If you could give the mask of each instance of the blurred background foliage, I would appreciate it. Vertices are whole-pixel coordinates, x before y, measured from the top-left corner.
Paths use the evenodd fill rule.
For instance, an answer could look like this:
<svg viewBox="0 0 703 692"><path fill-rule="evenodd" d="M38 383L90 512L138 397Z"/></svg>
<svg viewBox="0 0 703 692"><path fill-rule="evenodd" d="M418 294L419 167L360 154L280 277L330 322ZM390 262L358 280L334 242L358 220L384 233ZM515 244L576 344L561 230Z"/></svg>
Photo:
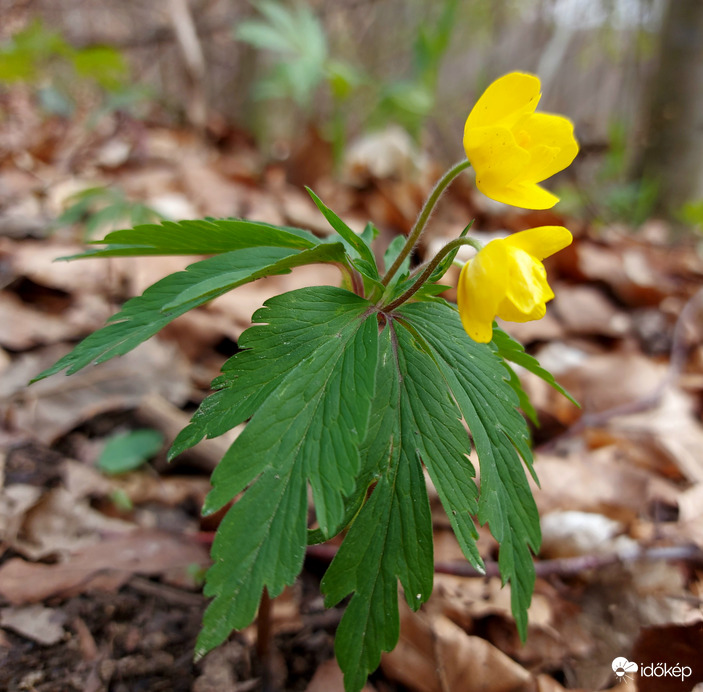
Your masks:
<svg viewBox="0 0 703 692"><path fill-rule="evenodd" d="M474 100L494 78L513 69L538 73L543 84L542 110L568 114L574 121L583 150L575 165L557 181L565 210L608 224L618 220L637 227L654 212L691 224L703 198L703 164L677 182L666 172L676 165L660 152L676 149L672 144L652 143L652 127L662 130L660 113L677 100L675 95L661 99L662 79L672 93L672 68L685 95L703 70L703 13L700 0L382 0L298 1L280 0L170 0L158 3L100 0L0 0L0 81L30 83L46 112L69 117L88 100L92 119L113 111L128 112L134 117L164 117L189 122L206 133L231 128L254 134L262 152L272 159L288 159L305 146L312 131L338 164L354 139L392 124L402 127L419 147L444 165L460 159L463 122ZM677 53L674 66L667 65L666 39L671 32L676 46L694 45L690 54Z"/></svg>

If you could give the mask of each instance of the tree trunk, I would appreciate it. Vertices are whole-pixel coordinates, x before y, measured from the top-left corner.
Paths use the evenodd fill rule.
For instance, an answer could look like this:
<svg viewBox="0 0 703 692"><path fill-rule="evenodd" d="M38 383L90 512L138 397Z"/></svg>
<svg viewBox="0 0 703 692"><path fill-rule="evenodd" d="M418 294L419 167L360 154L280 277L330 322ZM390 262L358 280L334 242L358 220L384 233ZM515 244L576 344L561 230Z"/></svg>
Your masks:
<svg viewBox="0 0 703 692"><path fill-rule="evenodd" d="M703 0L669 0L666 7L660 35L658 64L653 75L645 107L646 126L644 139L633 170L633 178L638 179L646 178L657 182L659 191L657 211L667 217L674 218L686 202L703 199Z"/></svg>

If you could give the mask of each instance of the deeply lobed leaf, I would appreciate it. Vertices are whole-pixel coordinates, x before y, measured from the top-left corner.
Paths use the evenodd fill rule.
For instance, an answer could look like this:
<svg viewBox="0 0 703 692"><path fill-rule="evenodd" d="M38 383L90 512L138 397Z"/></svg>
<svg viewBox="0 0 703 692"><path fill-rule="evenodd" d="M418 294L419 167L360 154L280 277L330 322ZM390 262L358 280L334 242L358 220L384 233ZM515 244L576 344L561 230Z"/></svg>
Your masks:
<svg viewBox="0 0 703 692"><path fill-rule="evenodd" d="M317 262L342 261L345 257L342 244L328 244L301 251L288 248L261 247L247 248L212 257L189 266L184 271L169 275L151 286L141 295L126 302L121 311L111 317L107 325L87 337L70 352L51 367L38 375L33 381L37 381L67 368L70 375L93 362L98 363L126 353L156 333L175 318L241 285L265 276L288 273L292 267Z"/></svg>
<svg viewBox="0 0 703 692"><path fill-rule="evenodd" d="M281 338L283 330L290 330L295 343L307 340L314 345L303 357L292 342L283 342L287 351L253 347L232 364L232 386L243 394L238 414L253 414L249 423L225 455L212 477L213 488L205 503L204 513L216 511L246 488L244 495L235 503L220 526L213 548L213 565L208 573L206 594L215 597L205 615L203 629L198 640L197 653L201 655L223 641L233 629L245 627L253 618L264 586L274 597L300 573L307 539L307 482L311 485L318 522L327 537L340 529L345 513L344 498L352 494L361 465L359 446L365 436L374 388L378 344L376 319L367 301L343 289L324 287L297 290L271 299L255 317L267 324L253 326L245 343L263 345ZM265 395L252 398L266 370L276 373Z"/></svg>
<svg viewBox="0 0 703 692"><path fill-rule="evenodd" d="M520 459L536 480L532 465L532 455L528 444L529 434L525 421L517 410L518 400L506 378L507 374L502 359L486 345L476 343L466 335L455 309L445 304L434 302L405 305L398 312L421 333L471 432L481 468L478 520L482 524L488 523L492 533L500 545L499 564L503 581L511 583L511 605L520 636L525 639L527 629L527 615L535 580L535 572L530 551L537 552L541 541L538 512Z"/></svg>
<svg viewBox="0 0 703 692"><path fill-rule="evenodd" d="M84 253L67 259L90 257L168 255L209 255L256 247L278 247L302 250L312 248L322 243L313 234L305 230L289 227L281 227L261 222L254 222L237 219L204 219L175 222L165 221L160 224L146 224L112 232L95 244L106 244L105 248L91 248Z"/></svg>
<svg viewBox="0 0 703 692"><path fill-rule="evenodd" d="M481 563L475 544L476 532L471 517L477 510L473 468L468 459L470 441L460 421L461 415L431 357L420 345L417 333L394 321L382 334L377 379L377 395L373 402L369 432L362 449L368 468L380 475L372 495L355 520L322 583L327 605L333 605L350 593L354 593L337 631L335 650L345 677L345 688L350 692L362 688L368 674L379 665L381 652L392 650L398 638L397 580L401 581L408 604L415 610L431 595L433 574L432 525L422 466L424 462L455 528L467 557L479 568Z"/></svg>

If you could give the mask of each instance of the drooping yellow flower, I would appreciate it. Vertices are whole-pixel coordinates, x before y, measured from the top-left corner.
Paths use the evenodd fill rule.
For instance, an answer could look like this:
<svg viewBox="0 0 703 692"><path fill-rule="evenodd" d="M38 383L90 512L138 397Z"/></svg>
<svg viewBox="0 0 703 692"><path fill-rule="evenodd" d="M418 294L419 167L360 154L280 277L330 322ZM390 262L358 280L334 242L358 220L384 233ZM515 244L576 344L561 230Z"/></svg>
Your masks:
<svg viewBox="0 0 703 692"><path fill-rule="evenodd" d="M516 233L504 239L493 240L480 250L475 257L464 265L459 278L457 300L460 316L465 330L474 341L487 344L492 338L492 325L495 317L514 322L523 322L540 319L545 315L547 302L555 296L546 280L546 272L541 260L568 246L572 240L572 235L566 228L559 226L543 226Z"/></svg>
<svg viewBox="0 0 703 692"><path fill-rule="evenodd" d="M548 209L560 199L537 184L567 167L578 153L578 144L575 139L572 124L567 118L557 115L534 112L540 99L540 80L532 74L514 72L501 77L489 86L473 108L466 121L463 142L467 157L476 173L476 185L483 194L497 201L530 209Z"/></svg>

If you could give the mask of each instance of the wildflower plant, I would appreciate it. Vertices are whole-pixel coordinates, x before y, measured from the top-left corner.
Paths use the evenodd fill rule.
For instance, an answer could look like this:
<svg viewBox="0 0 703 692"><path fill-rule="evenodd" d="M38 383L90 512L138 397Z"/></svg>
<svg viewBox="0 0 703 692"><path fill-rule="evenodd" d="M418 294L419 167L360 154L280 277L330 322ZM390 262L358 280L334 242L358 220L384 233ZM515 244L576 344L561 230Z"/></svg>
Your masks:
<svg viewBox="0 0 703 692"><path fill-rule="evenodd" d="M484 570L475 522L488 526L500 545L499 564L503 582L510 584L512 610L521 639L527 635L527 612L536 579L532 556L540 547L539 518L526 473L535 478L525 413L535 416L511 364L528 369L565 394L551 376L493 321L495 316L518 321L541 318L551 294L541 260L571 242L569 231L558 226L534 229L482 247L464 232L421 268L410 270L410 255L444 189L471 164L486 196L537 209L557 201L537 183L570 163L578 150L570 122L561 116L535 115L540 82L532 76L514 72L491 85L467 119L466 159L448 170L431 193L409 237L393 241L379 264L370 248L377 231L371 222L359 236L310 190L312 199L336 233L322 240L305 230L236 219L169 222L113 232L80 257L194 254L213 255L155 283L36 379L67 369L68 373L128 352L180 315L246 283L310 263L330 263L340 267L343 285L302 288L272 298L252 316L253 326L240 336L240 351L225 363L213 390L172 445L170 457L248 421L215 470L203 511L206 516L229 506L215 537L204 593L212 597L195 650L200 657L254 620L264 589L274 598L300 574L307 547L343 533L343 540L320 585L328 607L351 596L337 632L335 648L348 692L358 691L399 637L398 581L408 605L415 611L430 597L433 583L433 535L425 472L431 479L465 556L478 571ZM438 296L447 288L439 283L464 243L475 246L479 253L461 272L458 308ZM314 503L315 525L308 524L308 490Z"/></svg>

